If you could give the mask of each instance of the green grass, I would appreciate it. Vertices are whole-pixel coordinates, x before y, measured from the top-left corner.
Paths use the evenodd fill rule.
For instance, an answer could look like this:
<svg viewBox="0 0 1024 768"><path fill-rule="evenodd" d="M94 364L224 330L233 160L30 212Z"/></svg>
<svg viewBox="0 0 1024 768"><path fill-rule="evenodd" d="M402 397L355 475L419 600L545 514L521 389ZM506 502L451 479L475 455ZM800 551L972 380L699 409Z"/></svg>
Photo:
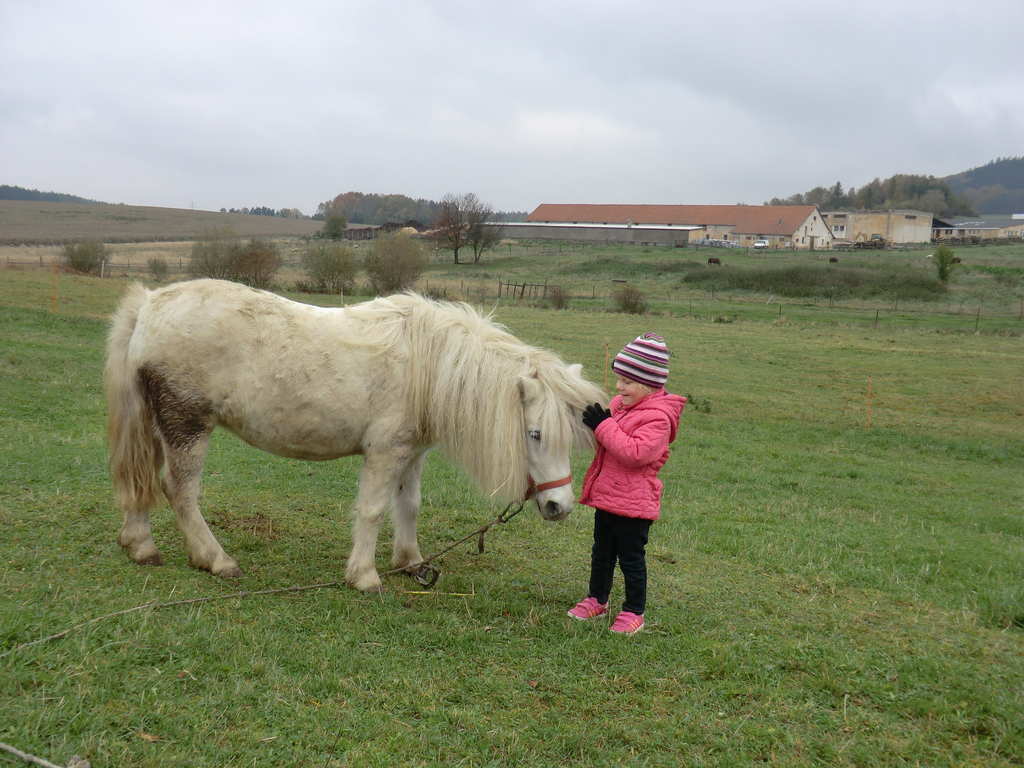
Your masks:
<svg viewBox="0 0 1024 768"><path fill-rule="evenodd" d="M563 613L585 590L590 534L588 509L550 525L530 510L490 535L483 556L467 545L444 560L442 579L429 595L404 578L387 577L388 593L372 597L338 589L225 601L118 617L0 658L0 740L60 764L80 753L96 766L349 765L552 765L1009 766L1024 763L1024 350L1018 336L942 333L941 317L922 316L919 327L864 328L786 313L786 322L750 315L728 324L688 313L676 303L645 317L500 305L497 317L525 340L554 349L602 382L605 354L646 329L666 334L674 354L669 389L695 396L667 467L663 513L649 543L649 631L625 642L596 625L571 622ZM52 275L7 271L0 290L0 652L99 615L148 602L340 579L350 539L348 516L359 460L310 464L271 457L221 433L213 440L204 487L204 515L247 573L236 585L189 568L169 510L155 512L155 536L168 564L160 568L138 568L115 545L118 524L105 469L101 372L105 320L124 283L61 277L57 313L51 313ZM425 475L421 543L429 553L492 518L496 511L443 457L431 455ZM590 457L578 456L573 465L578 480Z"/></svg>
<svg viewBox="0 0 1024 768"><path fill-rule="evenodd" d="M647 247L528 242L497 247L478 265L452 265L447 252L439 251L423 282L435 289L443 288L453 298L466 298L479 303L493 303L499 280L560 285L571 297L572 308L605 310L613 305L610 295L625 280L642 291L654 313L681 312L710 319L720 315L765 320L782 305L784 317L798 313L800 322L874 327L876 309L882 325L926 327L944 331L995 333L1020 332L1024 308L1024 244L956 248L963 263L955 266L950 282L945 286L938 282L931 247L902 251L853 252L751 251L744 249L698 248L674 249ZM710 256L721 258L722 267L707 265ZM830 255L840 260L829 264Z"/></svg>

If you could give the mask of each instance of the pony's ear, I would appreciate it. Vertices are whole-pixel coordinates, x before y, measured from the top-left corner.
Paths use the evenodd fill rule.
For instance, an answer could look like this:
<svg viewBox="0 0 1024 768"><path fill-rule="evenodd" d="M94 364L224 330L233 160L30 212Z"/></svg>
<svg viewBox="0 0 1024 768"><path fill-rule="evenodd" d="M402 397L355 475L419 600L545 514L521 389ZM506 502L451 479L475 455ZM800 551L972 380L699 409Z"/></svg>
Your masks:
<svg viewBox="0 0 1024 768"><path fill-rule="evenodd" d="M541 386L536 377L530 376L519 377L518 386L521 400L523 404L528 404L540 397L541 391Z"/></svg>

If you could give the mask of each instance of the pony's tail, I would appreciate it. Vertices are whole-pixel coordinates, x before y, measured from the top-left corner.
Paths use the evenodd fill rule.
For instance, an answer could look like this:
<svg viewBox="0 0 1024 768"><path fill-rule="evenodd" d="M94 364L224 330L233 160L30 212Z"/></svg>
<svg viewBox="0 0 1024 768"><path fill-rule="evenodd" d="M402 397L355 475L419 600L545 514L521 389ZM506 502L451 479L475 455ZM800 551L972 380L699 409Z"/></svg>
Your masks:
<svg viewBox="0 0 1024 768"><path fill-rule="evenodd" d="M107 430L110 472L118 502L123 510L145 511L156 503L160 489L159 473L163 460L162 447L154 430L152 414L139 388L136 371L128 362L128 349L140 311L148 299L148 291L138 283L134 283L128 289L112 319L107 344L107 353L104 378L107 407Z"/></svg>

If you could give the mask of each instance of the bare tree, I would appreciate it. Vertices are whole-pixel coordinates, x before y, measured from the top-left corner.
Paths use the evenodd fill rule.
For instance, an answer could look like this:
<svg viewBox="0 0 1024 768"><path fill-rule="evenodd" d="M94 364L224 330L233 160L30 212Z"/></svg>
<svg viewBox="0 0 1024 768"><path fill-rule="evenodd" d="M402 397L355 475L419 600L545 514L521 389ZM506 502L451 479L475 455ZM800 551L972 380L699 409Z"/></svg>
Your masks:
<svg viewBox="0 0 1024 768"><path fill-rule="evenodd" d="M450 193L445 195L440 204L440 210L436 224L439 230L438 239L454 252L454 264L459 264L459 250L467 244L468 227L466 210L469 203L477 199L472 193L460 196Z"/></svg>
<svg viewBox="0 0 1024 768"><path fill-rule="evenodd" d="M474 193L467 193L462 195L448 194L442 199L437 224L439 231L438 238L444 245L452 250L454 255L454 263L460 264L459 253L460 249L467 246L472 248L474 255L474 263L478 263L483 253L498 243L501 236L501 229L484 224L494 217L491 206L481 201Z"/></svg>
<svg viewBox="0 0 1024 768"><path fill-rule="evenodd" d="M487 223L493 219L493 211L489 205L478 199L471 193L465 197L473 199L467 202L466 212L467 234L466 239L474 254L474 264L479 263L482 254L499 243L502 236L502 228Z"/></svg>

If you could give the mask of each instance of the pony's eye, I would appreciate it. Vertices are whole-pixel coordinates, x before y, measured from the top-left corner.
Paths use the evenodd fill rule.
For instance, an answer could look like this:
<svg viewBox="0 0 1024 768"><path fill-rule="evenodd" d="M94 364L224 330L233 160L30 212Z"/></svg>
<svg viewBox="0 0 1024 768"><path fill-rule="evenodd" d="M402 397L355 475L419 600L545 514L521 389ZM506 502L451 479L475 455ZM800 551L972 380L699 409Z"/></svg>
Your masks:
<svg viewBox="0 0 1024 768"><path fill-rule="evenodd" d="M538 430L528 430L528 436L532 439L537 441L541 441L541 432Z"/></svg>

